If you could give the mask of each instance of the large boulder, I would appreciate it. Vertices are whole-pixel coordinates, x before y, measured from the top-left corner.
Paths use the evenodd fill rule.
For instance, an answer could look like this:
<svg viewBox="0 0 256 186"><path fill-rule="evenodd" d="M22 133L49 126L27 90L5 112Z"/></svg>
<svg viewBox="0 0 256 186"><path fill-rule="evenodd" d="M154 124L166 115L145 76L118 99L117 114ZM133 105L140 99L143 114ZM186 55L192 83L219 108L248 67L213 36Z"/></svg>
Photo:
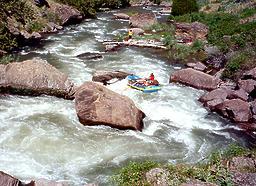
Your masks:
<svg viewBox="0 0 256 186"><path fill-rule="evenodd" d="M36 59L20 62L16 62L5 65L0 65L0 92L5 93L9 93L25 95L34 95L34 96L43 94L55 96L64 98L68 99L72 99L73 89L73 84L64 73L61 72L57 69L45 61L40 59Z"/></svg>
<svg viewBox="0 0 256 186"><path fill-rule="evenodd" d="M233 99L231 100L227 100L221 103L215 107L215 111L228 118L235 122L250 122L248 121L252 118L252 114L251 112L249 103L241 100L239 99Z"/></svg>
<svg viewBox="0 0 256 186"><path fill-rule="evenodd" d="M198 89L211 90L212 90L216 89L220 81L219 79L215 78L212 76L202 72L189 68L185 69L179 70L173 73L170 78L170 82L178 82L186 85L191 86Z"/></svg>
<svg viewBox="0 0 256 186"><path fill-rule="evenodd" d="M157 23L156 15L153 13L142 13L140 14L134 15L130 17L129 23L131 27L135 27L144 29L145 27L146 29Z"/></svg>
<svg viewBox="0 0 256 186"><path fill-rule="evenodd" d="M70 6L62 4L57 3L53 3L50 5L50 9L49 11L58 16L59 20L60 20L60 24L64 26L64 25L75 24L81 22L83 18L82 14L76 9Z"/></svg>
<svg viewBox="0 0 256 186"><path fill-rule="evenodd" d="M145 116L143 112L136 107L132 100L125 96L120 95L108 89L103 86L96 83L90 82L86 82L78 88L75 94L75 105L77 114L80 122L85 125L106 125L114 128L123 129L130 129L137 130L141 131L143 127L143 121L142 121Z"/></svg>
<svg viewBox="0 0 256 186"><path fill-rule="evenodd" d="M98 71L93 75L92 80L93 81L100 82L104 84L108 84L108 80L109 81L116 78L117 79L119 80L124 79L129 75L131 74L125 72L119 71Z"/></svg>

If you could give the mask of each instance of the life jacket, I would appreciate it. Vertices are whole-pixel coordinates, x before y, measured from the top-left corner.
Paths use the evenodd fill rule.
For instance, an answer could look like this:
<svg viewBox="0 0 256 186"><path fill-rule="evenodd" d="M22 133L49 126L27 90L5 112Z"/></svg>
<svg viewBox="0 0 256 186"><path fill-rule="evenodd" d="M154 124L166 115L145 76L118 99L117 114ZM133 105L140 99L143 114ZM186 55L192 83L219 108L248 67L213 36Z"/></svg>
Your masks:
<svg viewBox="0 0 256 186"><path fill-rule="evenodd" d="M131 36L133 35L133 31L131 30L129 30L128 35Z"/></svg>
<svg viewBox="0 0 256 186"><path fill-rule="evenodd" d="M154 75L152 73L149 78L152 82L154 79Z"/></svg>

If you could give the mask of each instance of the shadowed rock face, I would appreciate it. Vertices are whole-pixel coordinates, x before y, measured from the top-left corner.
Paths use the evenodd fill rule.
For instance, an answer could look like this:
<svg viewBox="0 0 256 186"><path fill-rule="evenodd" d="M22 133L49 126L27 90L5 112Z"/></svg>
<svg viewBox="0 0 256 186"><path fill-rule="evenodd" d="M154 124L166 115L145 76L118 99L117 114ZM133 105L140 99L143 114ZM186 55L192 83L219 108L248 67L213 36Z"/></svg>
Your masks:
<svg viewBox="0 0 256 186"><path fill-rule="evenodd" d="M114 128L123 129L130 129L137 130L141 131L143 127L142 119L146 116L143 112L136 107L132 100L125 96L120 95L98 84L91 82L86 82L81 86L79 87L75 94L75 105L77 114L80 122L85 125L106 125Z"/></svg>
<svg viewBox="0 0 256 186"><path fill-rule="evenodd" d="M69 81L67 75L61 72L49 64L45 61L40 59L32 59L34 60L29 60L22 62L18 62L12 63L5 65L0 65L0 92L5 93L17 94L24 95L31 95L35 96L43 94L55 96L64 98L68 99L72 99L73 83Z"/></svg>
<svg viewBox="0 0 256 186"><path fill-rule="evenodd" d="M208 90L212 90L216 89L220 81L219 79L215 78L212 76L202 72L189 68L188 69L184 69L177 71L172 74L170 78L170 82L177 82L190 86L200 89Z"/></svg>
<svg viewBox="0 0 256 186"><path fill-rule="evenodd" d="M157 23L157 21L156 17L154 13L141 13L143 14L138 14L130 17L129 23L131 27L146 28L147 28Z"/></svg>

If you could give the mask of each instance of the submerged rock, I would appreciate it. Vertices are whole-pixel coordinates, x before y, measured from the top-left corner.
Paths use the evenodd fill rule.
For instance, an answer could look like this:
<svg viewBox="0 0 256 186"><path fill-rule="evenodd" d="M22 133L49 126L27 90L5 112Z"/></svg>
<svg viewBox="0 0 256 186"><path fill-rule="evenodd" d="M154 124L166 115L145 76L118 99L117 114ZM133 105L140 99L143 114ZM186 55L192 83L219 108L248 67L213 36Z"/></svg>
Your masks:
<svg viewBox="0 0 256 186"><path fill-rule="evenodd" d="M212 90L216 89L220 81L220 80L215 78L212 76L202 72L189 68L187 69L185 69L179 70L173 73L170 78L170 82L177 82L199 89Z"/></svg>
<svg viewBox="0 0 256 186"><path fill-rule="evenodd" d="M83 60L87 60L98 59L102 59L103 57L100 53L94 52L86 52L81 54L80 54L75 57L77 57Z"/></svg>
<svg viewBox="0 0 256 186"><path fill-rule="evenodd" d="M96 83L90 82L86 82L81 86L79 87L75 94L75 105L77 114L80 122L85 125L106 125L114 128L123 129L130 129L137 130L141 131L143 127L143 121L142 121L145 116L143 112L136 107L132 100L125 96L120 95L108 89L103 86Z"/></svg>
<svg viewBox="0 0 256 186"><path fill-rule="evenodd" d="M24 95L31 95L35 96L43 94L60 97L68 99L72 99L73 84L69 79L68 81L68 76L61 72L57 69L45 61L40 59L35 59L31 60L26 60L28 61L10 63L6 65L0 65L0 92L5 93L17 94Z"/></svg>
<svg viewBox="0 0 256 186"><path fill-rule="evenodd" d="M100 82L104 84L108 84L107 82L115 78L117 78L119 80L124 79L129 75L131 74L125 72L119 71L98 71L93 75L92 80L93 81Z"/></svg>
<svg viewBox="0 0 256 186"><path fill-rule="evenodd" d="M144 28L148 28L157 23L156 15L153 13L143 13L135 15L134 15L130 17L129 23L131 27Z"/></svg>

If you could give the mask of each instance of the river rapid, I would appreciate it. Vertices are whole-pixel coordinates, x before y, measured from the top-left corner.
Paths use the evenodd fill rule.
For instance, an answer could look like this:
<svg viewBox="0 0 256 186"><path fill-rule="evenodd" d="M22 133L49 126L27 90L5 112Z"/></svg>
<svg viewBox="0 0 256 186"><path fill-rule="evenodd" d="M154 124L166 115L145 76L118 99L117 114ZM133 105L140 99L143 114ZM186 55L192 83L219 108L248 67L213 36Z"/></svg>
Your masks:
<svg viewBox="0 0 256 186"><path fill-rule="evenodd" d="M205 92L177 84L169 84L169 78L171 73L180 68L178 65L170 65L167 59L162 58L157 52L151 49L125 48L117 52L105 53L102 60L80 60L74 56L86 52L104 52L102 41L112 39L119 33L126 33L128 28L128 21L112 20L113 12L99 13L97 19L86 20L81 24L68 27L55 35L48 36L45 40L43 46L39 48L27 48L17 55L20 61L37 57L44 59L61 71L67 74L76 85L80 85L86 81L90 81L94 72L101 70L118 70L133 73L144 77L153 72L158 80L163 86L162 90L156 93L147 94L128 88L126 79L107 87L132 99L135 103L147 116L144 120L144 128L142 132L138 132L129 130L123 131L104 126L96 126L90 127L81 125L77 118L73 101L46 96L35 97L17 96L0 96L0 170L26 181L27 180L43 178L51 180L66 182L70 185L80 186L89 183L97 183L101 185L113 185L109 181L109 177L114 174L114 171L132 161L151 160L168 163L195 163L203 160L212 152L226 147L231 143L237 142L244 145L247 141L229 130L237 131L230 123L213 113L209 113L197 100ZM135 9L125 9L120 12L135 11Z"/></svg>

